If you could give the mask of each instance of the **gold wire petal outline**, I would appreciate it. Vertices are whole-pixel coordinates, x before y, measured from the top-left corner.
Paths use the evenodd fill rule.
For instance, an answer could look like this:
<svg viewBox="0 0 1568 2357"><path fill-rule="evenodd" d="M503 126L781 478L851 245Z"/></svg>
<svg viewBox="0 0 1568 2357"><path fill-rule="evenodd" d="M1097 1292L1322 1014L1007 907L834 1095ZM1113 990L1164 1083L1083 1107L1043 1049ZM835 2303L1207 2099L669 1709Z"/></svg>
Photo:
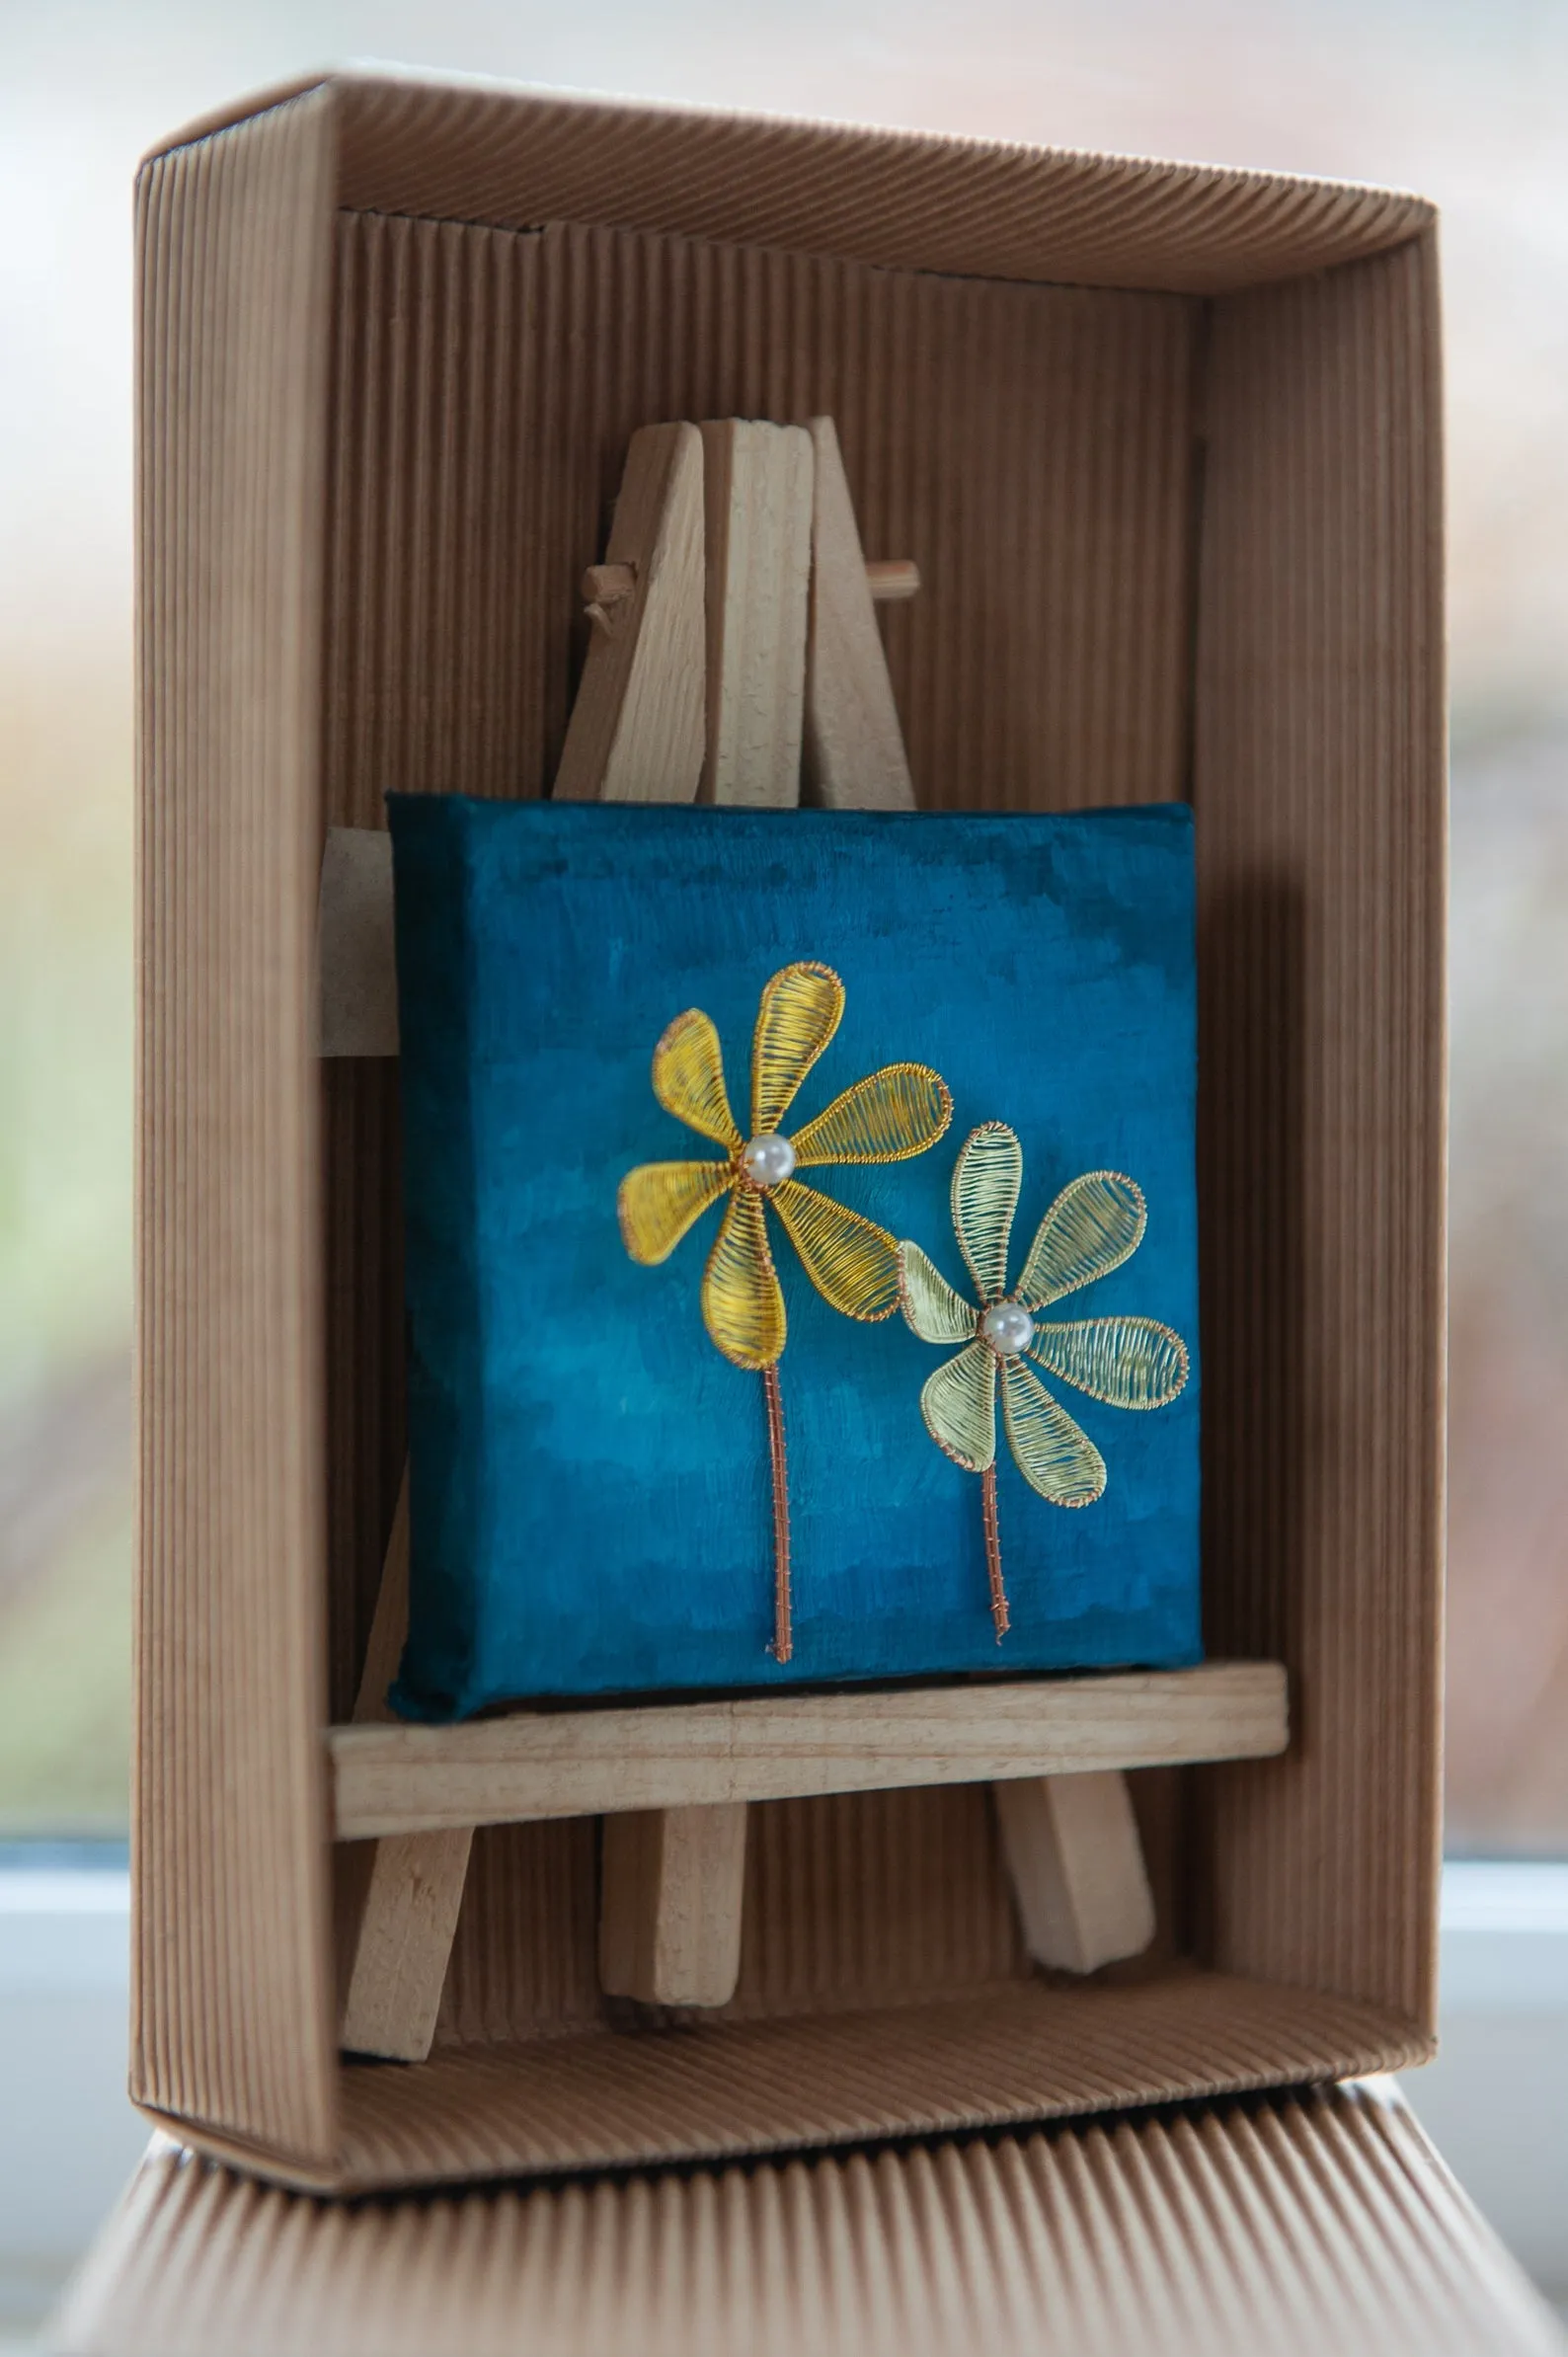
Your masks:
<svg viewBox="0 0 1568 2357"><path fill-rule="evenodd" d="M730 1150L738 1150L743 1142L728 1102L718 1034L710 1017L694 1007L673 1018L654 1050L652 1075L654 1092L661 1105L682 1123Z"/></svg>
<svg viewBox="0 0 1568 2357"><path fill-rule="evenodd" d="M853 1085L792 1137L797 1166L889 1163L915 1156L939 1139L948 1128L953 1111L951 1094L940 1075L921 1063L907 1062L887 1065Z"/></svg>
<svg viewBox="0 0 1568 2357"><path fill-rule="evenodd" d="M753 1039L751 1081L751 1135L755 1137L775 1132L808 1072L829 1043L842 1015L845 992L838 975L824 965L801 961L777 972L763 987Z"/></svg>
<svg viewBox="0 0 1568 2357"><path fill-rule="evenodd" d="M623 1242L630 1257L642 1266L662 1264L707 1207L737 1181L734 1167L730 1163L673 1161L639 1166L625 1176L617 1193L617 1212Z"/></svg>
<svg viewBox="0 0 1568 2357"><path fill-rule="evenodd" d="M898 1246L885 1230L812 1188L792 1179L769 1192L767 1199L779 1216L816 1290L835 1310L864 1322L877 1322L891 1315L899 1304Z"/></svg>
<svg viewBox="0 0 1568 2357"><path fill-rule="evenodd" d="M951 1197L954 1225L960 1246L984 1305L1001 1297L1006 1293L1006 1269L1012 1223L1021 1187L1022 1153L1016 1134L1004 1123L990 1121L972 1132L961 1150L952 1180Z"/></svg>
<svg viewBox="0 0 1568 2357"><path fill-rule="evenodd" d="M1086 1434L1017 1359L1009 1358L1001 1362L1004 1415L1008 1438L1016 1463L1031 1487L1048 1502L1072 1509L1092 1504L1103 1494L1108 1477L1104 1460Z"/></svg>
<svg viewBox="0 0 1568 2357"><path fill-rule="evenodd" d="M1137 1182L1119 1172L1097 1171L1083 1174L1064 1187L1048 1211L1033 1241L1018 1287L1018 1296L1032 1309L1045 1306L1114 1271L1132 1256L1143 1238L1147 1217L1145 1199Z"/></svg>
<svg viewBox="0 0 1568 2357"><path fill-rule="evenodd" d="M980 1311L958 1295L919 1246L906 1241L899 1245L900 1296L906 1322L919 1339L938 1345L960 1344L977 1336Z"/></svg>
<svg viewBox="0 0 1568 2357"><path fill-rule="evenodd" d="M929 1377L920 1394L920 1410L931 1437L950 1458L968 1471L982 1473L995 1461L995 1422L994 1405L996 1359L986 1346L976 1341L948 1361Z"/></svg>
<svg viewBox="0 0 1568 2357"><path fill-rule="evenodd" d="M1186 1345L1174 1331L1160 1322L1140 1316L1119 1316L1071 1323L1037 1325L1027 1353L1036 1363L1098 1401L1123 1409L1151 1410L1167 1404L1183 1390L1191 1369Z"/></svg>
<svg viewBox="0 0 1568 2357"><path fill-rule="evenodd" d="M785 1306L768 1244L760 1195L749 1187L736 1186L706 1266L701 1289L702 1315L711 1339L727 1359L744 1370L758 1371L775 1364L784 1351L786 1336Z"/></svg>

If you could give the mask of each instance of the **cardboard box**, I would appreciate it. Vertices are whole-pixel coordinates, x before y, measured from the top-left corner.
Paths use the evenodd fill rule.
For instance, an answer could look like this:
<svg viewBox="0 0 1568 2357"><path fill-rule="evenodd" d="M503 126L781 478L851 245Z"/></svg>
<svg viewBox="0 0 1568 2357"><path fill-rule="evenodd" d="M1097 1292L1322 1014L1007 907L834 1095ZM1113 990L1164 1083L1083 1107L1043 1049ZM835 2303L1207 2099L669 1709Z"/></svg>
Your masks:
<svg viewBox="0 0 1568 2357"><path fill-rule="evenodd" d="M1021 2136L561 2187L472 2190L459 2200L324 2205L155 2150L101 2237L46 2344L67 2357L274 2357L281 2351L329 2351L342 2357L1562 2357L1561 2327L1461 2193L1398 2099L1361 2086Z"/></svg>
<svg viewBox="0 0 1568 2357"><path fill-rule="evenodd" d="M1437 273L1433 213L1414 197L1231 173L358 75L319 81L189 131L141 172L140 1490L134 2097L187 2140L301 2185L339 2188L841 2142L1318 2079L1411 2063L1431 2048L1435 1936L1443 1414L1444 752ZM1207 1639L1214 1654L1289 1664L1295 1735L1284 1760L1136 1778L1161 1920L1149 1956L1079 1985L1029 1973L981 1785L768 1802L754 1810L741 1990L724 2014L666 2037L617 2031L596 1990L593 1820L482 1831L431 2062L342 2068L335 2049L333 1869L325 1725L350 1713L403 1458L396 1064L313 1058L314 910L325 827L380 825L386 790L537 794L554 774L582 649L575 585L596 555L630 432L651 418L835 415L868 552L916 558L925 588L885 626L917 792L928 806L1085 807L1191 795L1199 831Z"/></svg>

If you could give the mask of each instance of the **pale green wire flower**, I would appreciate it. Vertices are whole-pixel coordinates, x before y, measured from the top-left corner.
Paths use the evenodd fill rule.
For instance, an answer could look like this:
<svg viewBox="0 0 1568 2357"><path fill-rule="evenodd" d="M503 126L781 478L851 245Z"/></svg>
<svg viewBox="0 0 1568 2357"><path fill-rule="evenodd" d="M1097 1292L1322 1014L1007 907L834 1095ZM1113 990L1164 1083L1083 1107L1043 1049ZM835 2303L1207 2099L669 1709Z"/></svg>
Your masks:
<svg viewBox="0 0 1568 2357"><path fill-rule="evenodd" d="M987 1476L987 1536L998 1636L1007 1623L995 1546L993 1478L998 1385L1009 1446L1023 1477L1041 1497L1060 1507L1086 1507L1104 1494L1106 1463L1090 1439L1034 1373L1034 1367L1107 1406L1151 1410L1173 1401L1189 1378L1189 1352L1176 1332L1153 1319L1126 1315L1057 1322L1040 1314L1127 1262L1143 1238L1147 1216L1143 1195L1133 1179L1107 1170L1085 1173L1061 1191L1038 1227L1015 1287L1006 1282L1012 1226L1022 1182L1022 1152L1015 1132L1000 1122L977 1128L961 1149L952 1184L953 1225L978 1296L978 1306L959 1296L920 1248L907 1240L899 1246L900 1296L907 1324L925 1342L961 1346L927 1380L919 1397L923 1419L936 1444L963 1468Z"/></svg>

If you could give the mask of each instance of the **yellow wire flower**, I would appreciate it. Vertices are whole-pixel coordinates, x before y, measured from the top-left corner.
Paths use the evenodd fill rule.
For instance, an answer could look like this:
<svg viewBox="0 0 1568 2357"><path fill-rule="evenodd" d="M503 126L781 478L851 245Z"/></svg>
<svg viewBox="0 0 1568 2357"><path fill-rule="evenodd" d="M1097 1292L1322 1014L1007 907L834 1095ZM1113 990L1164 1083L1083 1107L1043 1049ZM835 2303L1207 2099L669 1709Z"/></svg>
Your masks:
<svg viewBox="0 0 1568 2357"><path fill-rule="evenodd" d="M889 1064L855 1084L790 1137L780 1127L804 1079L834 1036L843 1010L845 990L836 973L818 963L796 963L775 974L763 989L753 1040L749 1139L743 1138L729 1107L717 1030L708 1015L694 1008L674 1018L655 1048L652 1071L654 1093L665 1110L725 1149L726 1159L662 1162L636 1167L622 1182L617 1200L621 1231L631 1259L646 1266L662 1263L708 1207L727 1195L730 1201L704 1272L701 1299L705 1326L718 1349L737 1366L753 1372L775 1366L786 1344L785 1307L770 1248L766 1210L774 1212L819 1293L841 1313L870 1322L890 1316L900 1302L898 1245L886 1231L796 1178L798 1168L892 1163L921 1153L943 1135L951 1118L952 1096L936 1071L917 1063Z"/></svg>
<svg viewBox="0 0 1568 2357"><path fill-rule="evenodd" d="M925 1382L920 1403L927 1430L946 1453L965 1469L988 1475L995 1459L995 1393L1000 1381L1006 1432L1017 1466L1036 1493L1059 1507L1084 1507L1101 1497L1108 1479L1104 1460L1086 1434L1023 1363L1026 1359L1097 1401L1124 1409L1155 1409L1176 1398L1189 1377L1189 1352L1175 1331L1146 1317L1117 1316L1062 1323L1041 1321L1039 1312L1124 1264L1139 1246L1147 1222L1143 1194L1131 1178L1101 1170L1073 1180L1053 1203L1033 1240L1017 1286L1009 1292L1007 1270L1012 1223L1021 1187L1022 1155L1016 1133L1001 1123L977 1128L961 1149L951 1189L957 1239L979 1295L979 1309L962 1298L915 1244L900 1244L901 1296L908 1325L925 1342L964 1346Z"/></svg>

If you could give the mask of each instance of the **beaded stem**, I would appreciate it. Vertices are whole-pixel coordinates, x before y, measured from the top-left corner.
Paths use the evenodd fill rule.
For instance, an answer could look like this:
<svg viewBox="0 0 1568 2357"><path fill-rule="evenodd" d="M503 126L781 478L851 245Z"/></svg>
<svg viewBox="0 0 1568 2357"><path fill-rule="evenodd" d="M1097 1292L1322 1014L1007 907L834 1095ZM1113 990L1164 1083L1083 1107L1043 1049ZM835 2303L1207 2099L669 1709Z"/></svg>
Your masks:
<svg viewBox="0 0 1568 2357"><path fill-rule="evenodd" d="M790 1536L784 1418L777 1362L763 1368L771 1466L775 1566L775 1631L771 1651L780 1663L788 1663L792 1654Z"/></svg>

